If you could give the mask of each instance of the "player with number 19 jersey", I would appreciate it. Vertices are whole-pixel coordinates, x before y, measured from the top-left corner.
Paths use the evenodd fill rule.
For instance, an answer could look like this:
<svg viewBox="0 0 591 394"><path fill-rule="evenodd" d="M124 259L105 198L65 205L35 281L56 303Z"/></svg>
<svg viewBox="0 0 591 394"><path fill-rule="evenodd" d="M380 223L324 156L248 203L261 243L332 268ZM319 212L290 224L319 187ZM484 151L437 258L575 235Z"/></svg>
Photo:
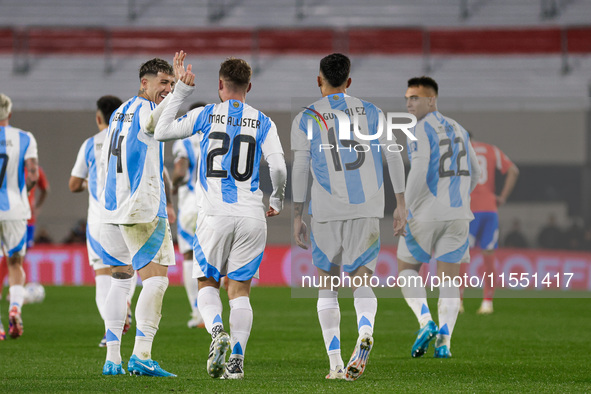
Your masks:
<svg viewBox="0 0 591 394"><path fill-rule="evenodd" d="M150 120L150 115L156 107L155 103L141 97L135 96L122 104L120 108L115 111L111 119L103 147L101 165L107 167L101 172L106 178L102 180L104 187L100 197L102 208L101 222L105 223L122 224L147 223L152 222L156 217L167 218L166 207L166 199L163 178L163 144L144 132ZM156 156L159 160L147 160Z"/></svg>
<svg viewBox="0 0 591 394"><path fill-rule="evenodd" d="M385 121L381 124L384 128L381 137L368 140L361 140L351 130L350 139L340 139L339 124L334 111L341 111L346 113L352 128L354 121L354 115L358 115L359 129L362 134L369 135L376 132L381 117L383 122L383 112L372 103L341 93L329 95L315 102L299 114L293 121L291 138L292 150L310 152L312 175L314 180L311 191L311 213L316 221L322 222L372 217L381 219L384 214L384 198L382 152L391 154L385 147L397 141L386 141ZM312 138L308 138L308 127L311 127ZM360 148L353 149L362 144Z"/></svg>

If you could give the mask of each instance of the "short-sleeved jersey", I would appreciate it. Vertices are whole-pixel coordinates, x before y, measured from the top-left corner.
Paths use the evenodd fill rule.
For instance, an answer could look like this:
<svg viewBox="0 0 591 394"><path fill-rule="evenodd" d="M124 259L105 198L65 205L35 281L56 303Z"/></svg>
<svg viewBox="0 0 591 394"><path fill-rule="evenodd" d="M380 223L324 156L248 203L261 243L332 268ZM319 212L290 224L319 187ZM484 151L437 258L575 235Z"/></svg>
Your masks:
<svg viewBox="0 0 591 394"><path fill-rule="evenodd" d="M166 199L163 178L163 144L144 131L149 121L152 110L156 107L155 103L143 98L135 96L122 104L112 115L103 146L100 165L105 168L100 175L101 182L104 186L99 198L102 210L100 222L118 224L151 223L157 216L166 218Z"/></svg>
<svg viewBox="0 0 591 394"><path fill-rule="evenodd" d="M180 140L176 140L173 145L172 149L175 162L181 159L187 159L188 163L188 170L183 180L183 184L178 187L178 206L182 208L188 199L194 200L195 204L200 205L200 188L197 187L198 172L200 156L200 150L201 134L196 134L190 137Z"/></svg>
<svg viewBox="0 0 591 394"><path fill-rule="evenodd" d="M36 198L36 191L39 190L45 191L49 188L49 184L47 178L43 169L39 165L38 170L38 179L34 187L29 190L28 195L29 203L31 211L31 216L26 224L30 225L34 225L36 222L36 208L35 204ZM25 167L25 177L27 172Z"/></svg>
<svg viewBox="0 0 591 394"><path fill-rule="evenodd" d="M493 145L475 141L472 144L476 154L481 171L479 181L471 196L471 210L474 212L497 212L497 204L495 194L495 171L498 170L504 175L508 172L509 168L513 166L512 162L500 149Z"/></svg>
<svg viewBox="0 0 591 394"><path fill-rule="evenodd" d="M83 179L87 179L89 196L89 202L87 223L91 224L100 222L101 209L99 202L99 198L101 190L101 186L98 182L97 175L100 166L98 162L101 158L103 144L107 133L107 128L84 141L78 153L77 159L71 172L72 176Z"/></svg>
<svg viewBox="0 0 591 394"><path fill-rule="evenodd" d="M0 221L29 219L31 214L27 191L25 173L25 161L29 159L37 159L37 144L34 136L30 133L11 126L0 126Z"/></svg>
<svg viewBox="0 0 591 394"><path fill-rule="evenodd" d="M198 185L201 187L201 212L207 215L238 216L265 220L265 207L262 200L263 194L259 187L259 169L261 158L277 153L283 154L275 124L269 117L247 104L237 100L228 100L218 104L212 104L192 110L175 122L186 122L193 127L193 134L201 134Z"/></svg>
<svg viewBox="0 0 591 394"><path fill-rule="evenodd" d="M310 165L313 179L311 193L311 212L316 221L322 222L370 217L383 218L384 208L383 166L381 149L387 144L395 144L395 139L386 142L386 128L379 138L370 139L370 135L377 135L378 125L383 114L381 110L371 103L345 94L340 93L327 96L315 102L295 117L292 124L291 137L292 151L310 151ZM359 134L367 136L368 140L360 139L354 132L350 133L350 140L340 138L339 123L334 111L341 111L346 114L352 128L354 123L354 114L358 115ZM312 139L308 138L308 127L312 128Z"/></svg>
<svg viewBox="0 0 591 394"><path fill-rule="evenodd" d="M409 218L413 217L421 221L443 221L461 219L474 219L470 207L470 188L472 168L472 161L471 156L475 158L469 139L467 131L454 120L443 116L440 112L434 111L423 117L411 131L418 141L408 141L408 152L411 166L407 181L406 199L409 210Z"/></svg>

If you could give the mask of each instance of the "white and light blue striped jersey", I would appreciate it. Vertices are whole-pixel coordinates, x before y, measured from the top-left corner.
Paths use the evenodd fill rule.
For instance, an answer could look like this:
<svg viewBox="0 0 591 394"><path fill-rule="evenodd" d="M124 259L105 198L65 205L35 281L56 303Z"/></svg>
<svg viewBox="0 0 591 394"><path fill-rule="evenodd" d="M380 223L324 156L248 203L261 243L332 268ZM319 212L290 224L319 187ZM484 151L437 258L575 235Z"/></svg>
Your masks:
<svg viewBox="0 0 591 394"><path fill-rule="evenodd" d="M30 133L11 126L0 126L0 221L30 219L31 213L27 192L25 173L25 161L28 159L37 159L37 144L34 136Z"/></svg>
<svg viewBox="0 0 591 394"><path fill-rule="evenodd" d="M191 110L187 114L173 122L171 129L182 131L190 128L193 134L199 133L203 135L200 145L201 156L199 162L198 184L201 189L201 214L212 215L249 217L265 221L265 207L262 200L263 194L259 187L259 170L261 158L278 153L284 155L274 122L267 116L249 105L237 100L228 100L218 104L213 104Z"/></svg>
<svg viewBox="0 0 591 394"><path fill-rule="evenodd" d="M180 210L188 204L194 203L200 207L200 190L197 186L199 162L200 158L200 150L201 134L196 134L190 137L180 140L176 140L173 144L172 150L175 162L178 160L183 158L188 160L188 170L183 180L183 184L178 187L178 206Z"/></svg>
<svg viewBox="0 0 591 394"><path fill-rule="evenodd" d="M385 126L380 137L373 138L369 137L377 134L379 122L383 115L382 111L372 103L342 93L329 95L315 102L296 116L292 124L291 141L293 151L310 151L310 166L313 178L311 193L311 212L316 221L322 222L370 217L382 218L384 213L384 196L382 150L388 145L396 143L395 139L387 142ZM349 139L339 139L339 123L334 111L342 111L347 115L352 130L354 123L354 115L358 115L359 133L366 136L367 140L360 138L351 131ZM308 138L308 126L312 126L312 139Z"/></svg>
<svg viewBox="0 0 591 394"><path fill-rule="evenodd" d="M454 120L443 116L440 112L435 111L428 114L418 122L416 126L410 130L418 141L407 141L409 158L411 166L407 182L406 199L410 217L423 221L443 221L459 219L474 219L470 207L470 195L471 177L473 166L478 164L466 130Z"/></svg>
<svg viewBox="0 0 591 394"><path fill-rule="evenodd" d="M71 172L72 176L83 179L87 179L89 198L89 202L87 223L91 224L100 222L101 209L99 204L100 188L97 177L97 173L99 168L98 162L101 158L103 142L107 133L107 128L84 141L78 153L77 159Z"/></svg>
<svg viewBox="0 0 591 394"><path fill-rule="evenodd" d="M123 224L146 223L152 222L156 216L166 218L166 199L163 178L163 143L155 140L152 135L145 132L145 128L149 121L152 110L156 107L155 103L143 98L135 96L122 104L112 115L102 151L101 164L101 182L104 186L99 198L102 210L101 215L101 223Z"/></svg>

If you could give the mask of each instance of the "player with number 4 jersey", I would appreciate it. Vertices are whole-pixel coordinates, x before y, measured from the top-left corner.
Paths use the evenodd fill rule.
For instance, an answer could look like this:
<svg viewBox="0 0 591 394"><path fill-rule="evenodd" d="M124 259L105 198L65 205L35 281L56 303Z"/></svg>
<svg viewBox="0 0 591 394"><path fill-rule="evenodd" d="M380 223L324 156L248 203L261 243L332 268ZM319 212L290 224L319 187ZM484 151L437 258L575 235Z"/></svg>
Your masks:
<svg viewBox="0 0 591 394"><path fill-rule="evenodd" d="M242 59L229 58L221 64L218 83L221 102L192 110L177 120L173 120L182 102L194 89L194 76L189 65L156 127L155 138L162 141L184 138L197 133L202 134L198 184L202 194L202 206L199 213L194 243L194 276L199 280L198 306L206 327L212 338L206 371L212 378L242 379L244 375L244 356L253 321L253 314L249 299L251 280L257 275L266 241L266 217L278 215L283 208L286 174L283 152L274 122L261 112L245 103L247 93L250 89L251 67ZM273 190L266 214L259 185L259 167L262 156L268 161ZM222 305L219 293L221 276L228 276L228 294L230 306L230 335L224 331L222 319ZM226 364L226 353L230 348L232 352Z"/></svg>
<svg viewBox="0 0 591 394"><path fill-rule="evenodd" d="M438 85L431 77L410 78L405 96L408 111L419 119L412 131L417 140L407 143L411 167L408 177L406 197L409 210L406 236L400 239L397 253L399 277L405 278L401 287L403 295L419 321L420 330L411 352L412 357L421 357L427 350L432 339L437 338L434 356L438 358L450 358L451 337L460 307L460 287L449 279L458 276L460 272L460 263L469 261L468 223L474 218L470 209L470 194L478 182L480 171L475 153L470 143L467 131L457 122L441 114L437 109ZM429 263L432 256L437 260L438 275L442 281L439 291L438 315L440 328L433 321L427 304L425 288L418 273L422 263Z"/></svg>

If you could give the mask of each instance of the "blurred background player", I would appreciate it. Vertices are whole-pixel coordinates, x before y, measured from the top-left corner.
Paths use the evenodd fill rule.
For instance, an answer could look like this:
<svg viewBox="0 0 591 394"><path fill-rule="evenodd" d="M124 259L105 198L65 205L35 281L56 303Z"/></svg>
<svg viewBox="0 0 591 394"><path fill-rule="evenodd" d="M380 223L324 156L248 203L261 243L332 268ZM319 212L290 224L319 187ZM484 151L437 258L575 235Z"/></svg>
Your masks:
<svg viewBox="0 0 591 394"><path fill-rule="evenodd" d="M470 132L471 142L477 157L481 172L478 183L471 195L471 209L474 215L474 219L470 224L470 247L480 247L483 257L485 275L493 274L493 278L496 278L495 261L494 253L498 245L499 231L498 208L505 203L513 190L519 175L519 171L517 167L498 147L475 140ZM483 300L477 314L489 314L493 312L494 283L489 280L484 280ZM497 170L506 176L500 195L495 194L495 176Z"/></svg>
<svg viewBox="0 0 591 394"><path fill-rule="evenodd" d="M31 216L27 223L27 249L29 250L34 246L35 240L35 230L36 216L39 212L50 190L49 183L41 166L38 166L38 179L35 185L28 192L29 205L31 209ZM8 274L8 266L6 256L3 256L0 262L0 300L2 293L4 280ZM25 177L27 177L27 172L25 168Z"/></svg>
<svg viewBox="0 0 591 394"><path fill-rule="evenodd" d="M105 304L107 355L103 370L104 375L125 374L121 357L121 338L126 316L127 304L135 270L141 278L143 286L136 305L136 333L134 349L128 364L129 374L169 377L177 376L164 370L151 357L152 344L160 322L163 297L169 283L167 273L168 266L176 264L167 211L168 202L166 197L163 160L163 143L156 141L148 131L154 128L160 111L156 108L171 92L175 82L174 69L167 61L156 58L143 63L139 70L140 88L138 94L122 104L112 116L102 149L98 182L105 185L99 197L101 209L100 243L103 249L103 262L111 266L112 280Z"/></svg>
<svg viewBox="0 0 591 394"><path fill-rule="evenodd" d="M412 357L420 357L427 351L430 341L437 335L434 358L450 358L451 338L460 308L460 288L450 280L443 281L443 275L451 279L460 274L460 262L469 262L469 222L474 218L470 209L470 193L477 184L480 174L477 159L465 129L452 119L443 116L437 109L438 85L431 77L410 78L405 96L408 112L416 116L418 123L412 130L417 141L408 141L408 152L411 166L407 181L406 198L409 210L406 236L400 239L397 253L399 278L404 278L405 286L401 286L402 294L419 321L420 329L411 352ZM426 291L419 274L420 264L429 262L432 255L437 261L437 272L442 282L439 288L438 315L440 328L433 322L427 302Z"/></svg>
<svg viewBox="0 0 591 394"><path fill-rule="evenodd" d="M382 167L382 157L378 144L394 144L396 140L388 141L384 129L381 137L371 141L363 140L351 133L351 140L339 141L336 136L340 134L336 117L324 117L327 126L313 125L313 139L307 137L308 122L316 113L321 116L334 110L344 111L353 108L359 115L360 133L364 135L376 135L380 116L384 121L382 111L373 104L345 94L351 83L350 73L351 61L344 55L337 53L322 58L317 82L323 98L315 102L295 118L292 124L291 141L294 158L293 170L294 232L296 243L306 249L306 224L301 220L307 191L309 173L312 166L313 181L311 201L312 211L311 233L313 262L321 278L340 275L341 266L351 276L371 276L375 268L380 247L379 230L379 218L383 218L385 203ZM373 343L373 332L378 300L370 286L354 287L354 299L359 337L346 370L341 356L340 335L340 312L337 291L324 287L319 290L317 306L318 317L330 363L330 371L326 378L356 380L364 371ZM394 235L401 235L404 231L406 212L404 197L404 167L401 155L382 148L387 160L390 175L396 195L397 207L394 213ZM345 148L359 144L372 144L372 151L364 152L350 151ZM342 150L319 149L321 144L334 144L339 143ZM351 126L354 119L349 115Z"/></svg>
<svg viewBox="0 0 591 394"><path fill-rule="evenodd" d="M173 190L177 192L178 200L178 214L177 231L178 247L184 258L183 265L183 280L191 308L191 318L187 324L189 328L205 327L203 320L199 312L197 303L198 287L197 281L192 277L193 265L193 244L200 201L198 194L200 189L196 188L199 166L201 134L196 134L191 137L175 141L172 148L174 159L174 168L172 177ZM198 102L190 106L189 110L204 106L208 104Z"/></svg>
<svg viewBox="0 0 591 394"><path fill-rule="evenodd" d="M192 110L177 121L173 120L182 102L194 89L194 76L189 65L185 74L176 88L169 105L163 112L155 132L155 138L162 141L188 137L196 133L202 134L199 182L202 202L195 233L194 250L195 255L194 274L199 283L198 304L207 330L212 337L207 366L208 373L212 378L242 379L244 375L244 356L253 321L253 314L249 298L252 277L258 278L258 272L266 242L266 217L275 216L282 211L287 173L283 152L274 122L261 112L245 103L246 94L251 87L252 68L242 59L229 58L220 65L218 93L222 103ZM263 155L269 166L273 190L266 214L259 185L259 165ZM223 309L219 293L221 276L228 276L228 293L230 308L231 339L224 329L221 317ZM225 359L229 346L232 351L227 363Z"/></svg>
<svg viewBox="0 0 591 394"><path fill-rule="evenodd" d="M109 123L112 113L123 103L118 97L106 95L98 99L95 120L99 132L93 136L85 140L80 149L69 180L69 191L76 193L88 190L89 202L86 230L86 240L89 262L95 273L96 292L95 296L96 304L102 319L105 321L104 306L111 282L111 267L103 263L102 256L103 252L100 243L100 207L98 199L100 192L97 177L98 166L96 159L100 160L102 148ZM129 330L131 322L131 303L138 275L134 275L131 290L127 300L128 312L123 331L124 334ZM106 348L106 333L98 346Z"/></svg>
<svg viewBox="0 0 591 394"><path fill-rule="evenodd" d="M8 125L12 112L12 100L7 96L0 93L0 240L8 263L9 289L10 302L9 307L9 335L13 338L17 338L23 334L23 325L21 311L25 295L25 272L23 268L23 262L26 251L27 229L27 220L32 216L27 193L37 183L38 173L37 144L33 134ZM0 336L4 337L4 330L0 322ZM25 167L28 173L25 177Z"/></svg>

